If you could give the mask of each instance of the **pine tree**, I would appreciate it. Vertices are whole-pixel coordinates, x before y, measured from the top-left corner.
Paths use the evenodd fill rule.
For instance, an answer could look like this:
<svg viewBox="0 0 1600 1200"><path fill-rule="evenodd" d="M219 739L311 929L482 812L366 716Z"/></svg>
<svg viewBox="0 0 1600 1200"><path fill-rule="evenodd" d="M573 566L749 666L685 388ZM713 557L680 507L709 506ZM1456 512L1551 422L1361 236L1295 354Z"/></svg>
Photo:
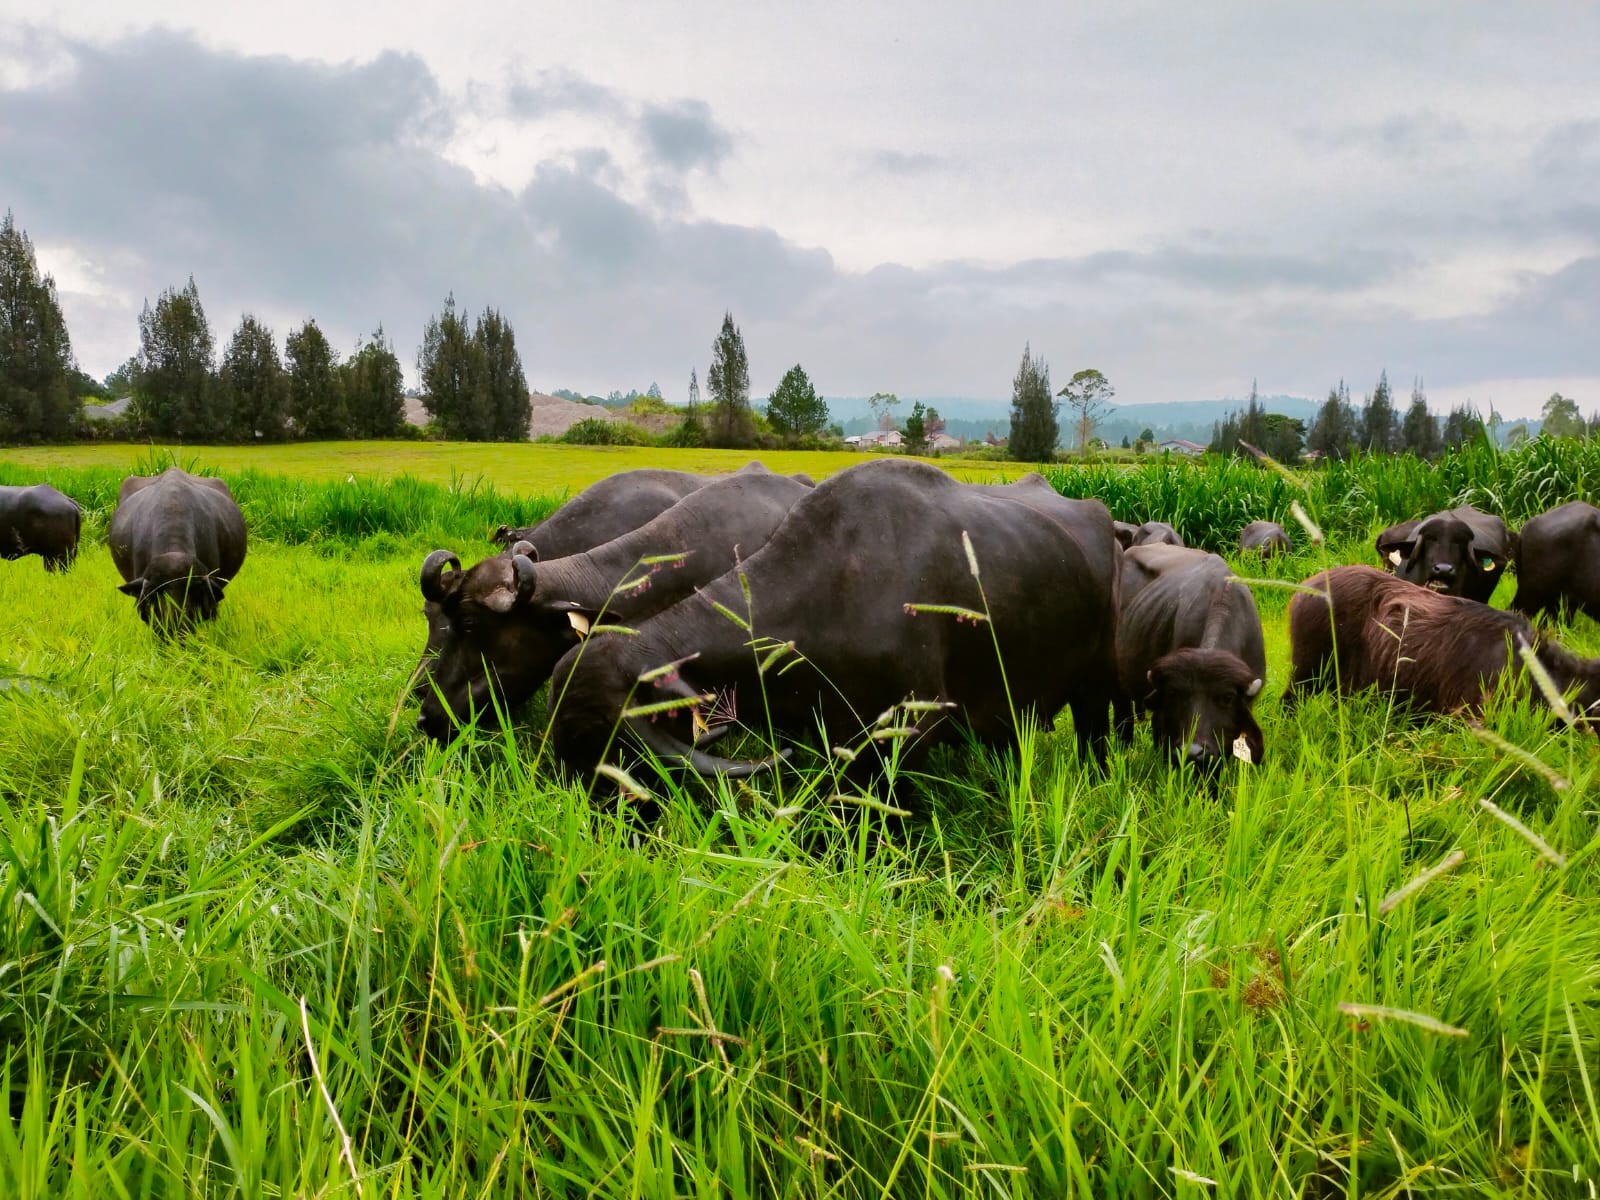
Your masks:
<svg viewBox="0 0 1600 1200"><path fill-rule="evenodd" d="M1398 417L1393 405L1390 387L1385 370L1380 373L1380 379L1374 391L1364 405L1361 416L1359 438L1360 445L1370 454L1389 454L1398 450Z"/></svg>
<svg viewBox="0 0 1600 1200"><path fill-rule="evenodd" d="M1401 444L1404 451L1425 459L1436 459L1442 451L1443 445L1437 420L1428 409L1425 393L1419 378L1414 384L1410 405L1401 423Z"/></svg>
<svg viewBox="0 0 1600 1200"><path fill-rule="evenodd" d="M707 385L712 406L709 444L727 447L750 446L754 440L754 425L749 403L749 367L742 335L732 321L731 312L726 312L720 332L713 345L712 361L708 370Z"/></svg>
<svg viewBox="0 0 1600 1200"><path fill-rule="evenodd" d="M393 438L399 436L404 423L404 382L402 368L380 324L373 333L370 341L358 344L356 351L342 366L343 386L350 436L358 438Z"/></svg>
<svg viewBox="0 0 1600 1200"><path fill-rule="evenodd" d="M17 228L9 209L0 225L0 442L59 440L76 433L82 399L73 395L71 380L76 367L52 277L40 275L32 243L25 232Z"/></svg>
<svg viewBox="0 0 1600 1200"><path fill-rule="evenodd" d="M1329 459L1342 460L1351 455L1357 432L1357 419L1350 401L1347 385L1341 380L1329 393L1327 398L1319 410L1307 440L1308 449Z"/></svg>
<svg viewBox="0 0 1600 1200"><path fill-rule="evenodd" d="M288 383L272 331L250 314L245 314L226 349L218 375L219 409L226 412L228 420L226 436L233 440L250 441L257 439L276 441L285 438L288 397Z"/></svg>
<svg viewBox="0 0 1600 1200"><path fill-rule="evenodd" d="M313 318L308 319L301 329L287 337L285 346L289 380L289 410L298 437L313 440L332 440L350 437L350 425L343 392L343 383L337 355Z"/></svg>
<svg viewBox="0 0 1600 1200"><path fill-rule="evenodd" d="M922 401L918 399L914 403L902 432L905 453L915 455L923 455L927 453L928 445L928 436L925 422L926 410Z"/></svg>
<svg viewBox="0 0 1600 1200"><path fill-rule="evenodd" d="M467 440L472 416L471 410L474 379L474 341L465 319L456 312L454 298L450 294L440 315L429 320L417 360L424 407L446 436L454 440Z"/></svg>
<svg viewBox="0 0 1600 1200"><path fill-rule="evenodd" d="M1487 440L1488 434L1483 422L1474 409L1467 405L1452 407L1445 420L1442 439L1444 449L1452 451L1481 440Z"/></svg>
<svg viewBox="0 0 1600 1200"><path fill-rule="evenodd" d="M478 320L473 337L471 411L472 431L467 435L474 440L524 441L528 439L531 408L527 384L511 325L495 309L487 308Z"/></svg>
<svg viewBox="0 0 1600 1200"><path fill-rule="evenodd" d="M811 381L801 365L797 364L788 370L769 398L767 416L774 432L791 441L820 434L828 424L829 412L825 401L817 394Z"/></svg>
<svg viewBox="0 0 1600 1200"><path fill-rule="evenodd" d="M203 440L225 432L212 403L215 395L212 372L214 343L192 275L183 289L168 288L160 296L153 310L147 300L139 318L141 344L133 410L139 423L157 438Z"/></svg>
<svg viewBox="0 0 1600 1200"><path fill-rule="evenodd" d="M1052 461L1059 437L1058 406L1052 394L1047 363L1031 356L1031 344L1025 343L1024 353L1013 381L1013 390L1008 448L1009 457L1017 461L1041 463Z"/></svg>

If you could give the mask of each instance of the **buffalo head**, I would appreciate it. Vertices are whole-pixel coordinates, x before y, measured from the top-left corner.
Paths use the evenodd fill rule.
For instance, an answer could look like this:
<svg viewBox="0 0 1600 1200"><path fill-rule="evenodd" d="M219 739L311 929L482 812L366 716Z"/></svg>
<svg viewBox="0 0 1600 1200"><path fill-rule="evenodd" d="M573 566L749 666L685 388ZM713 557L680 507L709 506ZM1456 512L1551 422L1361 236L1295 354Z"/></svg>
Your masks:
<svg viewBox="0 0 1600 1200"><path fill-rule="evenodd" d="M1377 547L1386 567L1405 581L1443 593L1488 602L1509 559L1508 536L1499 520L1466 508L1438 513L1416 522L1408 522L1384 531L1377 540Z"/></svg>
<svg viewBox="0 0 1600 1200"><path fill-rule="evenodd" d="M535 601L537 551L526 541L516 543L507 554L490 556L464 572L456 555L442 550L430 553L423 565L419 582L429 616L429 645L435 653L424 658L413 693L420 700L419 729L442 743L452 738L458 725L475 717L492 722L497 704L507 710L533 697L561 656L586 633L590 622L574 603Z"/></svg>
<svg viewBox="0 0 1600 1200"><path fill-rule="evenodd" d="M1157 659L1146 677L1151 690L1146 702L1150 711L1155 744L1180 762L1187 762L1199 769L1215 770L1236 753L1235 745L1241 738L1250 762L1261 763L1265 751L1262 732L1251 711L1264 681L1236 655L1228 651L1186 648Z"/></svg>
<svg viewBox="0 0 1600 1200"><path fill-rule="evenodd" d="M134 598L140 618L162 637L182 635L199 622L215 619L228 582L219 576L199 570L186 558L181 560L157 558L150 565L144 575L119 585L119 591Z"/></svg>

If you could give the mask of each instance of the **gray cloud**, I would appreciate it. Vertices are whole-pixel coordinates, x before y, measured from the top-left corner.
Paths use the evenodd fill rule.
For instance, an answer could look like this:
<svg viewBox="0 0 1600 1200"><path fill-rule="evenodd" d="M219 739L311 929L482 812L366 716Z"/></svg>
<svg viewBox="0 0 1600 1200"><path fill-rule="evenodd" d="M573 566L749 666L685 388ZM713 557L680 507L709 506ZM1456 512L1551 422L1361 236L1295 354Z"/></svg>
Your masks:
<svg viewBox="0 0 1600 1200"><path fill-rule="evenodd" d="M703 100L688 99L669 104L645 104L640 120L641 133L654 158L678 170L685 171L697 168L715 170L733 149L733 137L713 117L710 107Z"/></svg>
<svg viewBox="0 0 1600 1200"><path fill-rule="evenodd" d="M96 270L105 290L63 295L81 358L101 375L135 348L138 303L194 272L221 342L248 308L286 328L311 315L344 347L381 320L408 361L424 322L450 290L469 312L492 303L512 319L534 385L607 389L659 380L672 396L706 356L725 308L744 328L758 393L799 360L827 392L1004 396L1025 340L1064 372L1092 364L1108 372L1126 401L1200 398L1248 387L1318 394L1337 378L1423 375L1435 387L1497 377L1600 374L1593 331L1600 302L1600 248L1554 271L1525 271L1509 301L1473 318L1420 319L1382 296L1432 259L1441 238L1510 237L1518 223L1600 243L1600 208L1560 191L1536 206L1398 214L1392 228L1370 207L1371 236L1355 224L1299 237L1240 224L1146 238L1101 239L1101 249L996 262L952 261L843 270L827 250L802 246L770 227L716 220L635 198L624 162L643 140L665 173L738 168L732 137L703 102L645 106L570 71L525 76L513 105L526 121L578 111L609 121L616 139L545 158L518 189L483 182L450 157L463 114L422 59L397 53L339 66L215 50L185 36L153 32L102 45L56 38L53 50L75 66L3 92L7 120L0 128L0 190L37 243L69 247ZM1553 138L1576 155L1588 144L1577 126Z"/></svg>
<svg viewBox="0 0 1600 1200"><path fill-rule="evenodd" d="M872 169L899 176L920 176L943 169L948 164L944 156L923 152L906 152L884 147L867 155L867 165Z"/></svg>

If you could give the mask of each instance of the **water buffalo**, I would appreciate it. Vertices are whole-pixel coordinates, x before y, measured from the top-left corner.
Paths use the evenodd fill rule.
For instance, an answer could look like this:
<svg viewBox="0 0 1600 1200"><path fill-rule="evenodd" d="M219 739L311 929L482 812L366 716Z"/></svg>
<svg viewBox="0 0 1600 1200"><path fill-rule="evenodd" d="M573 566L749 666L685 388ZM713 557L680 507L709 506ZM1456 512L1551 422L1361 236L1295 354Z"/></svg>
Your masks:
<svg viewBox="0 0 1600 1200"><path fill-rule="evenodd" d="M638 529L588 551L544 560L533 543L524 541L462 573L456 556L441 550L428 555L421 573L422 595L441 612L445 631L436 657L426 663L416 690L421 702L418 726L431 737L446 741L473 712L492 721L495 701L507 709L533 697L563 653L597 620L632 624L670 605L759 550L809 486L793 478L776 475L759 466L708 482ZM648 559L682 553L681 561L650 563Z"/></svg>
<svg viewBox="0 0 1600 1200"><path fill-rule="evenodd" d="M1585 613L1600 621L1600 507L1574 500L1528 520L1522 528L1517 559L1518 589L1511 607L1531 617L1557 609L1563 600L1571 609Z"/></svg>
<svg viewBox="0 0 1600 1200"><path fill-rule="evenodd" d="M1156 544L1184 547L1185 543L1173 526L1165 522L1149 521L1140 526L1134 535L1133 546Z"/></svg>
<svg viewBox="0 0 1600 1200"><path fill-rule="evenodd" d="M123 482L107 534L113 561L125 581L119 590L135 598L140 617L160 634L179 633L198 620L214 619L226 587L242 566L248 545L244 518L226 483L218 479L193 476L173 466L155 477L130 476Z"/></svg>
<svg viewBox="0 0 1600 1200"><path fill-rule="evenodd" d="M643 468L618 473L600 480L561 505L551 517L534 526L513 529L502 523L491 536L492 541L507 548L522 540L534 544L544 558L561 557L590 549L643 525L709 481L712 477L667 469Z"/></svg>
<svg viewBox="0 0 1600 1200"><path fill-rule="evenodd" d="M704 693L716 691L721 713L743 709L749 728L801 740L824 735L849 754L867 728L878 729L849 769L856 778L871 777L889 740L873 720L908 699L920 705L898 753L907 766L937 743L957 737L956 717L986 744L1010 744L1024 712L1047 723L1064 704L1071 705L1080 748L1101 756L1109 733L1120 556L1109 513L1098 500L1065 500L1038 475L1002 488L959 483L934 467L906 459L853 466L804 495L766 545L744 564L640 625L637 636L597 635L567 653L552 676L550 740L560 762L581 776L608 755L619 728L661 757L706 774L747 775L766 764L718 758L695 745ZM694 709L653 720L628 708L664 700Z"/></svg>
<svg viewBox="0 0 1600 1200"><path fill-rule="evenodd" d="M0 558L11 560L34 554L40 555L47 572L68 568L76 557L81 526L81 512L75 501L48 484L29 486L0 486Z"/></svg>
<svg viewBox="0 0 1600 1200"><path fill-rule="evenodd" d="M1283 701L1289 708L1307 690L1334 687L1346 694L1377 687L1421 710L1439 713L1480 708L1511 664L1518 681L1525 677L1513 649L1518 642L1529 646L1563 693L1577 687L1577 704L1586 710L1600 700L1600 660L1583 660L1552 641L1544 641L1527 618L1461 597L1438 593L1366 566L1344 566L1322 572L1304 582L1314 593L1295 594L1289 612L1293 675Z"/></svg>
<svg viewBox="0 0 1600 1200"><path fill-rule="evenodd" d="M1266 557L1272 557L1288 553L1291 549L1290 540L1284 528L1278 523L1259 519L1247 525L1241 533L1239 545L1241 552L1254 552Z"/></svg>
<svg viewBox="0 0 1600 1200"><path fill-rule="evenodd" d="M1375 545L1385 567L1403 580L1449 595L1458 595L1487 604L1505 567L1516 555L1518 540L1500 518L1467 505L1392 526L1378 535Z"/></svg>
<svg viewBox="0 0 1600 1200"><path fill-rule="evenodd" d="M1120 546L1125 550L1133 546L1141 528L1133 523L1117 520L1113 520L1113 527L1115 536Z"/></svg>
<svg viewBox="0 0 1600 1200"><path fill-rule="evenodd" d="M1125 702L1150 712L1154 741L1173 757L1207 769L1221 765L1233 753L1242 736L1250 762L1260 763L1265 749L1262 733L1251 712L1265 676L1266 664L1261 622L1248 586L1231 580L1232 571L1221 557L1200 550L1149 544L1125 552L1122 571L1123 597L1117 637L1118 678ZM1123 733L1131 732L1127 709L1119 704Z"/></svg>

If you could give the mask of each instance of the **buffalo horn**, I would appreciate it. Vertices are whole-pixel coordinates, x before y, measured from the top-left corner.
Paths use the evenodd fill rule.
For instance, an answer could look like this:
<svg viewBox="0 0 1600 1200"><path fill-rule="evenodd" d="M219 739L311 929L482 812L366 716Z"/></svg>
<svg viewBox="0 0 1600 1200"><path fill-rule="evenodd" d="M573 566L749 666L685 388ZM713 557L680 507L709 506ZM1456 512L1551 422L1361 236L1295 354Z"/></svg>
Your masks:
<svg viewBox="0 0 1600 1200"><path fill-rule="evenodd" d="M421 591L425 599L435 602L442 602L445 592L442 577L443 568L448 564L453 571L461 571L461 562L453 552L446 550L435 550L427 556L422 567L420 578Z"/></svg>
<svg viewBox="0 0 1600 1200"><path fill-rule="evenodd" d="M726 759L698 750L677 738L665 729L646 720L636 718L629 721L629 727L642 743L664 762L682 762L701 776L724 777L735 779L746 778L769 770L780 760L787 760L790 752L786 747L776 755L754 761Z"/></svg>
<svg viewBox="0 0 1600 1200"><path fill-rule="evenodd" d="M536 584L536 572L533 560L525 554L514 553L511 560L516 586L516 602L518 606L526 605L531 599L534 593ZM519 548L527 543L518 543Z"/></svg>

